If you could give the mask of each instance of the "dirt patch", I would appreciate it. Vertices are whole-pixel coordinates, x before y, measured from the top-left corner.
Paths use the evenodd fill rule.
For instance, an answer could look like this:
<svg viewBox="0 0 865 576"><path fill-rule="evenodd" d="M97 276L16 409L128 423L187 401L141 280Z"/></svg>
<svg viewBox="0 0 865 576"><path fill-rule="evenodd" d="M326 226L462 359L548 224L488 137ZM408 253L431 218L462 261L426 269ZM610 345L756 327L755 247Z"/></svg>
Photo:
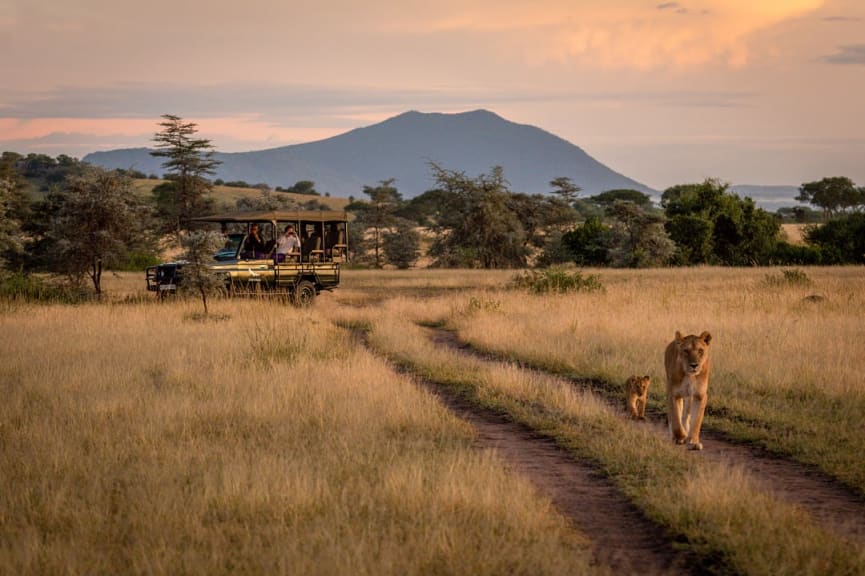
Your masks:
<svg viewBox="0 0 865 576"><path fill-rule="evenodd" d="M837 480L814 468L768 453L762 449L734 442L720 434L704 427L701 434L704 450L694 455L729 466L740 467L754 477L760 486L781 500L800 507L806 511L826 529L835 533L840 537L860 544L865 543L865 499ZM492 361L505 361L492 355L476 351L458 339L454 333L443 330L435 330L432 337L436 343L453 347L469 354ZM664 414L647 412L647 424L656 428L658 434L669 435ZM609 391L595 382L571 380L575 385L598 392L609 401ZM610 403L613 407L622 411L622 416L626 417L623 399L621 403Z"/></svg>

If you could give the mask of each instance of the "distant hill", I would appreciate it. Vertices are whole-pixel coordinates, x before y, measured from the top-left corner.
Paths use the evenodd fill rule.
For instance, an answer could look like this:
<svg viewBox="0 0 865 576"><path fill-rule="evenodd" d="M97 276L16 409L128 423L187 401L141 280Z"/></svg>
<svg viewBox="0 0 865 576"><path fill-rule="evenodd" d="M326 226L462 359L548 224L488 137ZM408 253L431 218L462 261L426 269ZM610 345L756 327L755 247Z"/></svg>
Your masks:
<svg viewBox="0 0 865 576"><path fill-rule="evenodd" d="M226 181L242 181L288 187L300 180L313 180L320 193L330 192L332 196L361 196L364 185L376 185L382 180L396 178L395 185L405 198L412 198L434 187L429 166L431 160L446 169L462 171L472 177L489 172L493 166L502 166L513 191L532 193L551 192L549 182L556 177L566 176L583 189L582 196L593 195L610 189L631 188L656 196L656 191L603 165L574 144L536 127L513 123L485 109L457 114L407 112L374 125L353 130L325 140L264 150L239 153L218 153L214 156L222 162L215 176ZM108 168L132 168L148 174L162 175L161 159L150 156L148 148L138 148L90 153L82 159L87 162Z"/></svg>
<svg viewBox="0 0 865 576"><path fill-rule="evenodd" d="M783 207L791 207L807 205L800 202L795 199L799 192L799 188L796 186L774 185L776 186L756 185L732 185L729 190L742 197L749 197L753 199L758 206L770 212L774 212Z"/></svg>

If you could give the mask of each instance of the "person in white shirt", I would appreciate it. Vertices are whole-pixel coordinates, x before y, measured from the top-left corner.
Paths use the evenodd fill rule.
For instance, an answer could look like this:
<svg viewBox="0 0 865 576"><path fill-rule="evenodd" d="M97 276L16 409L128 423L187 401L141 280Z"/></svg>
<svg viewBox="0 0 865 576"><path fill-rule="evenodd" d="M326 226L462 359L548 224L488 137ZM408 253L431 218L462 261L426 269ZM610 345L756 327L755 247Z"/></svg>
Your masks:
<svg viewBox="0 0 865 576"><path fill-rule="evenodd" d="M286 227L283 235L278 239L276 252L277 256L277 261L281 262L286 260L286 256L296 256L300 254L300 241L296 233L293 225L289 223Z"/></svg>

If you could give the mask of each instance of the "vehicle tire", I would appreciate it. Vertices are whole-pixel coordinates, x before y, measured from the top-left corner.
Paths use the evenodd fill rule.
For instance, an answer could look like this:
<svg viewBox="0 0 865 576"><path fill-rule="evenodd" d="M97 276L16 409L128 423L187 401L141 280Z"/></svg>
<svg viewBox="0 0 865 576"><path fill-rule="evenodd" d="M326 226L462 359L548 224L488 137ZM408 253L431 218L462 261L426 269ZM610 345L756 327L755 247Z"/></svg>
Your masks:
<svg viewBox="0 0 865 576"><path fill-rule="evenodd" d="M307 280L301 280L295 287L292 297L293 305L300 307L307 307L311 305L315 299L316 293L315 287L313 283Z"/></svg>

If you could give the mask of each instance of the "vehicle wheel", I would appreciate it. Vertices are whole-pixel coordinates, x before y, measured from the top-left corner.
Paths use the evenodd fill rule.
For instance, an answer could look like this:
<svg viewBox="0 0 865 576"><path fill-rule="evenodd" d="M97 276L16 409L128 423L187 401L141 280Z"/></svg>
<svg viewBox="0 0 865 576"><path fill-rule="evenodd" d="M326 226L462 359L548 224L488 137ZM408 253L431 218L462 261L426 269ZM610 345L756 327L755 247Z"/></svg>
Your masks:
<svg viewBox="0 0 865 576"><path fill-rule="evenodd" d="M295 306L306 307L311 305L315 299L316 293L315 287L313 283L307 280L303 280L295 286L293 297L293 302Z"/></svg>

